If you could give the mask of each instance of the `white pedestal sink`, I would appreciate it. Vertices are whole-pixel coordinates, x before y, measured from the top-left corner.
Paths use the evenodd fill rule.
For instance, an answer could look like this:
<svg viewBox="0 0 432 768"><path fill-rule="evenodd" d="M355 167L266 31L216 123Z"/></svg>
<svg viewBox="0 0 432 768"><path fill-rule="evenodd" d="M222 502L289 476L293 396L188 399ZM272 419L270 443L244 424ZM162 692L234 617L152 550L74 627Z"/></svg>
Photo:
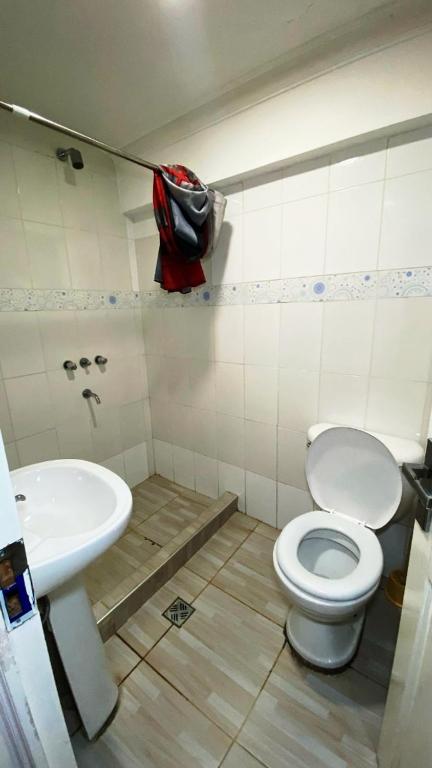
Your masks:
<svg viewBox="0 0 432 768"><path fill-rule="evenodd" d="M55 460L32 465L15 470L11 474L14 493L18 496L17 507L22 523L28 561L35 591L37 597L48 595L50 602L50 621L60 655L84 726L89 738L93 738L103 726L113 711L117 702L118 690L107 667L103 646L85 589L79 576L80 572L114 543L126 528L132 509L132 497L129 489L122 479L109 470L93 463L79 460Z"/></svg>

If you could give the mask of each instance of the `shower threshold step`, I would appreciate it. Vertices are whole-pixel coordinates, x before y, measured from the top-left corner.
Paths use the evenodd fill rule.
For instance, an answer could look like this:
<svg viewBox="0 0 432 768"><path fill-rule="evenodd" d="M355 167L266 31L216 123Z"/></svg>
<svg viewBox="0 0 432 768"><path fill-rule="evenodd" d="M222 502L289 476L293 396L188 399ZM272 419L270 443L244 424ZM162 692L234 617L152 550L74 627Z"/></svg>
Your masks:
<svg viewBox="0 0 432 768"><path fill-rule="evenodd" d="M237 509L238 497L230 492L226 492L204 509L193 521L166 544L157 548L155 552L145 563L146 574L140 582L135 586L106 613L98 619L97 623L103 642L107 640L158 590L188 561L231 516Z"/></svg>

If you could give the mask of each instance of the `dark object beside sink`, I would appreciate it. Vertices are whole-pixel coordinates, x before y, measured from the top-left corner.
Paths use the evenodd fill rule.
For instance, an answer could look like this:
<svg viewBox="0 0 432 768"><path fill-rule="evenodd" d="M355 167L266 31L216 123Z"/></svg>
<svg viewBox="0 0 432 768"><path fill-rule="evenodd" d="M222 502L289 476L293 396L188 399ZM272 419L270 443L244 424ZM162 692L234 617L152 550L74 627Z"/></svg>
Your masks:
<svg viewBox="0 0 432 768"><path fill-rule="evenodd" d="M403 464L402 471L404 475L417 495L418 500L416 518L424 530L428 531L430 529L432 520L432 440L428 438L424 464Z"/></svg>

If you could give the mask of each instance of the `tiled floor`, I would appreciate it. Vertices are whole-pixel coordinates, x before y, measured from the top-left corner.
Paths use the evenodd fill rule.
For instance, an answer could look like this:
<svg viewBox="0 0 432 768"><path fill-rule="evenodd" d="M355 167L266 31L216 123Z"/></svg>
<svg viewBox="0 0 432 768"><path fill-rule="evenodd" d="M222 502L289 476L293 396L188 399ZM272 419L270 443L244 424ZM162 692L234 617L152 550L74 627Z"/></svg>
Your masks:
<svg viewBox="0 0 432 768"><path fill-rule="evenodd" d="M133 489L133 512L127 529L118 542L93 563L85 572L85 583L95 614L98 619L117 603L147 575L146 564L150 557L164 545L170 542L178 533L184 529L207 507L215 500L184 488L155 475Z"/></svg>
<svg viewBox="0 0 432 768"><path fill-rule="evenodd" d="M80 732L72 739L79 768L253 768L369 768L376 765L376 749L386 693L385 680L397 623L381 589L371 612L358 656L353 667L338 675L329 676L313 672L295 662L284 642L282 624L288 607L273 574L271 550L278 531L236 512L196 555L125 624L106 644L109 661L120 686L120 708L112 724L95 744L89 744ZM191 603L196 610L179 630L161 614L178 595ZM385 641L381 647L378 640L382 633Z"/></svg>

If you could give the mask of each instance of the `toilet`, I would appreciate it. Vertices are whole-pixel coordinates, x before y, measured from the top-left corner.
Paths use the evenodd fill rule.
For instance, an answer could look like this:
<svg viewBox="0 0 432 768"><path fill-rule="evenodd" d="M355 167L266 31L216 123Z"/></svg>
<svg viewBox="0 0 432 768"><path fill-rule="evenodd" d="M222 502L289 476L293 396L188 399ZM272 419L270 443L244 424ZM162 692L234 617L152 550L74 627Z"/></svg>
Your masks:
<svg viewBox="0 0 432 768"><path fill-rule="evenodd" d="M314 667L327 670L338 670L349 663L357 650L365 615L365 607L378 588L383 569L383 552L375 531L381 529L398 514L402 495L402 478L399 465L403 461L417 460L422 453L421 446L413 441L374 435L363 430L332 425L314 425L309 432L310 445L306 461L306 476L311 494L319 510L302 514L290 521L281 532L274 546L273 557L275 571L287 595L290 606L286 623L286 637L293 650L305 661Z"/></svg>

